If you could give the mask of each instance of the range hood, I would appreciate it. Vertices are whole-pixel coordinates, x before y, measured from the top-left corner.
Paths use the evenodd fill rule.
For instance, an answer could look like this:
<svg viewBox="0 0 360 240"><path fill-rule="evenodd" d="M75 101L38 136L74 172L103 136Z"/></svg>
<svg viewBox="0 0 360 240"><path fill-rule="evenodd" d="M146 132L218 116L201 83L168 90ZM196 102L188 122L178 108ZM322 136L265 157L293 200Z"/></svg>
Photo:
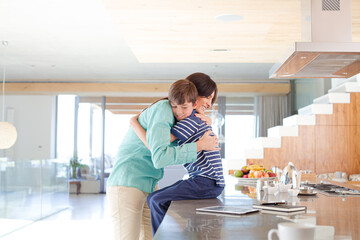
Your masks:
<svg viewBox="0 0 360 240"><path fill-rule="evenodd" d="M312 41L302 42L295 42L292 48L282 61L274 65L269 73L269 78L287 79L304 78L348 78L360 73L360 43L356 42L352 42L351 22L351 0L303 0L302 4L302 8L311 9L311 20L308 25L303 24L303 28L307 27L310 31L307 32L303 30L302 34ZM308 19L306 16L302 18Z"/></svg>

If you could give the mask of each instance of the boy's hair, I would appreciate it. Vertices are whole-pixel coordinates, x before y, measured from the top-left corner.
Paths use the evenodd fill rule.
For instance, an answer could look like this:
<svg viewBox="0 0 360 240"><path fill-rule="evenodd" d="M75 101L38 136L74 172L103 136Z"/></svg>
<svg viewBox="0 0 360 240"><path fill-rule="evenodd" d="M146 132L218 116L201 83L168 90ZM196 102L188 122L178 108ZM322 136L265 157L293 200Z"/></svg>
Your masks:
<svg viewBox="0 0 360 240"><path fill-rule="evenodd" d="M178 80L171 85L169 90L168 93L168 98L171 104L172 103L179 104L183 104L186 102L190 102L194 105L197 100L198 94L197 89L194 83L193 83L187 79L180 79L182 80Z"/></svg>
<svg viewBox="0 0 360 240"><path fill-rule="evenodd" d="M189 75L186 79L187 79L194 83L196 87L198 92L198 96L203 97L209 97L214 91L214 96L212 100L212 104L214 104L217 98L218 89L216 83L207 75L203 73L199 72Z"/></svg>

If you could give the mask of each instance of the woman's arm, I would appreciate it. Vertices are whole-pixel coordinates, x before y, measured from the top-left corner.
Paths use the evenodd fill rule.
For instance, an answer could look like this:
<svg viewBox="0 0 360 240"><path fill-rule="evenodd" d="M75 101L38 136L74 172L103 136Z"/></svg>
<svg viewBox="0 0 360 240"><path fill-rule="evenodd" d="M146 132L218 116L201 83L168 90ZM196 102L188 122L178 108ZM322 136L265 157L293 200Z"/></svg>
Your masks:
<svg viewBox="0 0 360 240"><path fill-rule="evenodd" d="M139 124L138 119L138 118L140 114L138 114L136 115L130 119L130 125L134 130L136 134L145 145L148 149L150 149L147 143L146 136L146 132L144 128ZM171 135L170 142L172 142L177 139L172 133Z"/></svg>

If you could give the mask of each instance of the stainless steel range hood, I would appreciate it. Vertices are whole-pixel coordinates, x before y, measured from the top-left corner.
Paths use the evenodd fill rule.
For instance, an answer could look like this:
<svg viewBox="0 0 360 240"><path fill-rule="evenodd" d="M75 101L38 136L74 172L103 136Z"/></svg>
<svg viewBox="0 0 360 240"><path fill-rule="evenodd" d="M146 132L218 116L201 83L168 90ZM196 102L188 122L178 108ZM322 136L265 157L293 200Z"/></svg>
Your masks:
<svg viewBox="0 0 360 240"><path fill-rule="evenodd" d="M299 78L348 78L360 73L360 43L355 42L351 42L352 35L351 28L351 0L303 0L302 7L307 6L311 11L311 21L307 27L312 31L307 34L307 38L311 38L310 42L296 42L290 52L283 61L274 65L270 71L270 78L290 79Z"/></svg>
<svg viewBox="0 0 360 240"><path fill-rule="evenodd" d="M275 64L270 72L270 78L348 78L357 74L360 72L360 43L348 43L320 42L295 42L294 47L289 56L283 63Z"/></svg>

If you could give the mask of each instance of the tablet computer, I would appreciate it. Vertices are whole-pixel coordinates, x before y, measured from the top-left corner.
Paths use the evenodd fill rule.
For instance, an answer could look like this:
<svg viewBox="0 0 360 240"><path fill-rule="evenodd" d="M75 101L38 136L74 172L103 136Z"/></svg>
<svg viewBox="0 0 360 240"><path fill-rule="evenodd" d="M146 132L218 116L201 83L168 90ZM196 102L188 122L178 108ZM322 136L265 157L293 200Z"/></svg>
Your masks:
<svg viewBox="0 0 360 240"><path fill-rule="evenodd" d="M196 211L197 211L205 213L205 212L214 213L228 214L237 215L242 215L259 211L259 209L255 209L248 207L243 207L225 206L213 206L209 207L197 208Z"/></svg>

